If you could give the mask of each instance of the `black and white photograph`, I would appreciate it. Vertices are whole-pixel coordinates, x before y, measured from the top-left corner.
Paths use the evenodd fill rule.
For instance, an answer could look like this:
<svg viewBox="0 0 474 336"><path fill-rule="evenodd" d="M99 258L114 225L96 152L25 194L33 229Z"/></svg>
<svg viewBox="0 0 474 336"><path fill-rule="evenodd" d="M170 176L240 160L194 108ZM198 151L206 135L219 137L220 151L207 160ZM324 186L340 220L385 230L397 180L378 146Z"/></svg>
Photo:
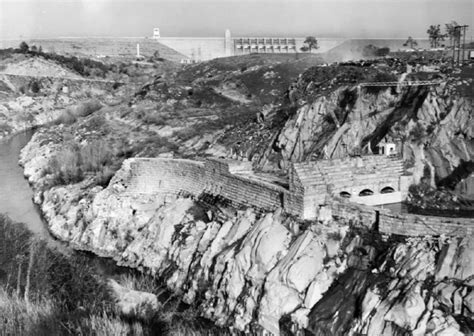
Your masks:
<svg viewBox="0 0 474 336"><path fill-rule="evenodd" d="M402 336L474 336L474 0L0 0L0 336Z"/></svg>

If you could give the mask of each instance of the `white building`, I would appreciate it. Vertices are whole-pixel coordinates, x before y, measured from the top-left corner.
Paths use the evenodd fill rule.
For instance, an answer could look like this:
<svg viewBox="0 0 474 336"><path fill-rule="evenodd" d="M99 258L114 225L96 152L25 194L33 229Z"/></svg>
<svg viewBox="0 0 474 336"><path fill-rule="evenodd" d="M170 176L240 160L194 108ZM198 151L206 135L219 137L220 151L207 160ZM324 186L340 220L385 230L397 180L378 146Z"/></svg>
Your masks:
<svg viewBox="0 0 474 336"><path fill-rule="evenodd" d="M397 154L396 148L396 144L392 143L391 143L382 142L378 144L378 153L381 155L391 156Z"/></svg>

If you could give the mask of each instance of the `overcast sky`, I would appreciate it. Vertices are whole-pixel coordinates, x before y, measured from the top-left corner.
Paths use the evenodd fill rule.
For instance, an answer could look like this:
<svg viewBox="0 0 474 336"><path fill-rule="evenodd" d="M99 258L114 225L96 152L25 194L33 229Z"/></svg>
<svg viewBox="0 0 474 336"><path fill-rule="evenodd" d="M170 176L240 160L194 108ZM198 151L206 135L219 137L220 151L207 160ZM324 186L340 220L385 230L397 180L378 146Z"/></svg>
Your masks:
<svg viewBox="0 0 474 336"><path fill-rule="evenodd" d="M0 0L0 38L82 36L98 36L133 37L150 36L154 27L159 27L163 36L223 36L225 28L230 28L234 36L259 35L302 36L313 35L319 37L396 37L403 38L409 35L416 37L425 37L427 27L431 24L443 24L452 20L474 27L474 0ZM471 29L468 34L469 41L473 35Z"/></svg>

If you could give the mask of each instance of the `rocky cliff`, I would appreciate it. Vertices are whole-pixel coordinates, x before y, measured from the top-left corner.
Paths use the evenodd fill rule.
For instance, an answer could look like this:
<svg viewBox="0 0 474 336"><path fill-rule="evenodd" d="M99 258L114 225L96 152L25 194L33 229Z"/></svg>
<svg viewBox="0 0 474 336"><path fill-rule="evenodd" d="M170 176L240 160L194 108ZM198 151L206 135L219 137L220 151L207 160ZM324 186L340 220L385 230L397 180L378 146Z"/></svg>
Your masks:
<svg viewBox="0 0 474 336"><path fill-rule="evenodd" d="M403 156L409 163L418 181L426 174L426 168L433 183L447 177L464 161L474 161L474 123L471 100L454 94L454 83L448 81L444 84L430 87L416 87L380 88L374 89L343 85L326 95L318 96L311 102L305 102L285 124L272 147L281 154L281 165L288 161L295 162L323 157L334 158L375 151L378 143L385 141L398 144ZM313 95L303 91L302 96L306 98ZM311 88L313 81L306 85Z"/></svg>
<svg viewBox="0 0 474 336"><path fill-rule="evenodd" d="M52 187L44 192L37 189L37 199L54 235L78 248L113 258L120 264L146 270L160 277L172 291L181 296L184 302L195 305L202 315L221 325L254 334L260 334L265 330L276 334L306 329L316 335L325 334L340 335L362 333L370 335L396 335L404 332L414 334L459 335L473 328L473 297L472 290L474 273L471 251L474 239L470 237L456 239L436 238L407 239L381 236L366 228L352 226L350 222L322 215L317 222L300 222L280 212L262 213L250 208L237 210L225 205L221 200L203 195L199 200L181 196L169 196L129 193L121 187L120 176L134 173L125 164L107 188L91 187L88 179L73 185ZM21 153L25 171L33 185L40 186L48 176L41 162L34 159L35 143L35 138Z"/></svg>
<svg viewBox="0 0 474 336"><path fill-rule="evenodd" d="M265 170L286 169L289 163L326 158L336 158L375 152L379 143L394 142L407 162L407 166L414 174L418 182L424 177L433 187L440 181L451 176L456 169L474 160L474 121L472 113L473 103L472 96L465 93L472 83L472 79L460 79L451 75L436 73L418 73L406 74L391 68L374 65L340 65L309 68L289 89L285 98L279 106L271 110L261 112L266 115L257 128L249 124L225 133L218 142L230 147L229 155L236 153L253 160L259 168ZM456 180L460 185L457 190L472 190L472 181L468 174ZM424 86L405 86L404 82L429 80L440 84ZM387 86L364 86L364 83L394 82L400 85ZM207 151L213 153L212 148Z"/></svg>
<svg viewBox="0 0 474 336"><path fill-rule="evenodd" d="M457 167L474 159L472 101L454 91L461 84L443 75L427 75L429 79L441 80L444 84L428 87L359 87L359 82L407 79L407 75L395 74L385 69L344 65L313 68L304 73L288 91L281 105L264 106L256 121L251 118L254 107L238 112L247 102L235 102L231 99L248 92L226 82L218 91L212 82L196 87L174 86L161 81L144 87L126 107L102 109L100 116L89 116L70 126L62 125L39 131L21 153L21 161L51 232L58 238L77 248L112 258L120 264L152 272L185 302L196 307L200 314L222 326L252 334L309 332L318 335L460 335L474 330L472 237L451 238L441 237L412 238L382 235L369 223L334 217L322 211L317 221L300 221L279 211L263 212L253 208L232 208L228 200L204 194L199 197L150 193L146 181L141 181L131 194L119 180L124 176L136 176L133 166L125 164L110 180L96 177L108 168L113 174L126 157L178 154L190 158L203 153L247 157L263 170L281 169L277 173L284 174L289 162L363 154L374 150L383 141L399 143L408 167L418 179L433 184L450 177ZM249 69L232 69L233 73L249 74ZM227 77L205 69L204 74ZM105 140L109 149L97 146ZM177 113L186 107L185 118ZM214 114L203 118L211 110Z"/></svg>

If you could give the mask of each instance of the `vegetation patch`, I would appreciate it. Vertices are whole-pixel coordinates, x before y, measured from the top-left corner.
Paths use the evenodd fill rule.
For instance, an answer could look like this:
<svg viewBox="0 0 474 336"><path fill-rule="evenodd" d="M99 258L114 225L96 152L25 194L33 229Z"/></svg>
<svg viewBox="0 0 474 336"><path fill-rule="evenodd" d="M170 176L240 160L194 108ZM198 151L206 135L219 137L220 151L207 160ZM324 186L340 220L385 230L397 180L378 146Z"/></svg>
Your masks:
<svg viewBox="0 0 474 336"><path fill-rule="evenodd" d="M107 185L113 175L119 167L114 159L115 154L111 147L104 141L100 140L96 140L84 145L80 145L73 143L64 145L58 153L50 160L47 173L54 175L53 185L63 185L81 182L89 173L95 175L96 182L100 185Z"/></svg>
<svg viewBox="0 0 474 336"><path fill-rule="evenodd" d="M164 288L160 279L131 270L114 267L115 271L111 272L110 267L86 253L54 250L44 241L37 240L23 224L13 222L5 216L0 216L0 335L32 335L36 336L77 335L165 335L231 335L226 329L217 327L209 321L199 317L199 313L194 307L185 305L175 296L170 295ZM164 306L154 313L149 321L132 317L124 318L118 310L103 273L115 277L122 287L156 294Z"/></svg>
<svg viewBox="0 0 474 336"><path fill-rule="evenodd" d="M61 114L58 118L56 122L67 125L71 124L77 121L77 119L81 117L85 117L101 109L102 105L98 101L94 100L90 100L82 103L78 105L74 108L66 108Z"/></svg>

